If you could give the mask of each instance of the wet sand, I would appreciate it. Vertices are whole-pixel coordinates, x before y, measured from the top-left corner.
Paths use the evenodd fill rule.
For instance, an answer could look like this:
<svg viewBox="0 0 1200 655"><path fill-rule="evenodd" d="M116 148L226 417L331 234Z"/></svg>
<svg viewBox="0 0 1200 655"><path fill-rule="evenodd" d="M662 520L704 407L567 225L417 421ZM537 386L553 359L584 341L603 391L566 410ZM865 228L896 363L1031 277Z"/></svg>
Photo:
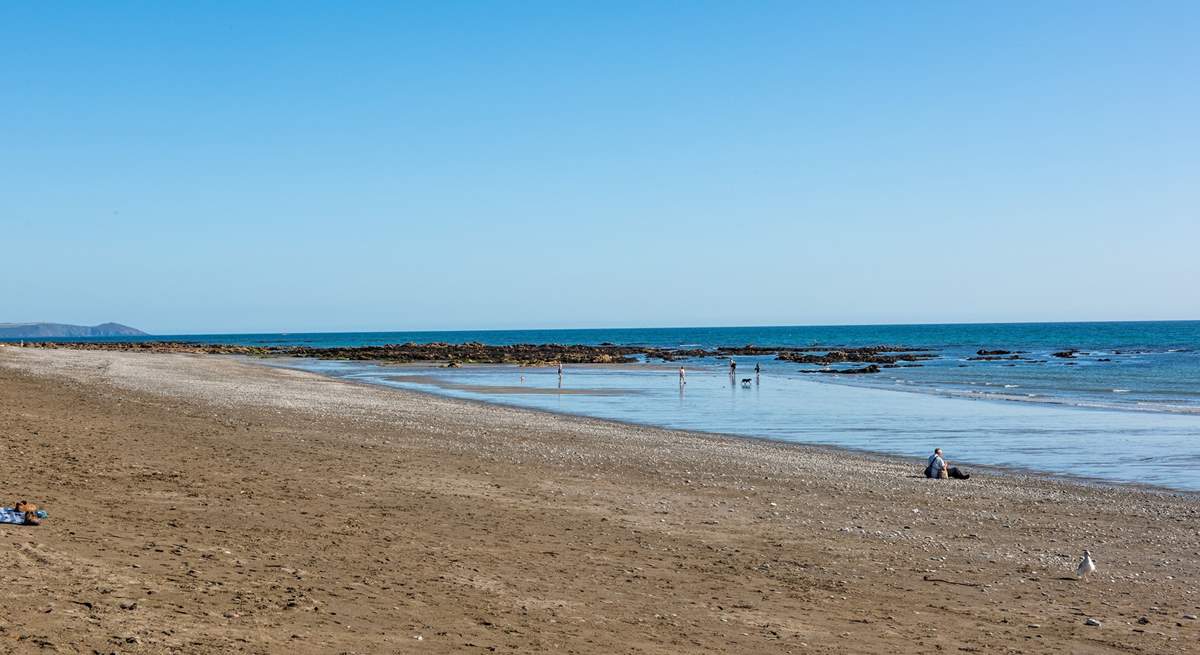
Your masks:
<svg viewBox="0 0 1200 655"><path fill-rule="evenodd" d="M382 378L406 383L430 385L443 389L483 393L498 395L577 395L600 396L624 396L641 394L641 390L631 389L569 388L553 388L519 385L484 385L455 383L445 379L430 375L411 374L386 376Z"/></svg>
<svg viewBox="0 0 1200 655"><path fill-rule="evenodd" d="M9 556L0 591L0 652L362 653L537 652L592 653L1016 652L1147 653L1200 651L1200 574L1200 498L1192 495L985 472L964 483L917 478L922 463L807 447L654 429L468 402L352 383L215 356L0 348L0 424L9 450L4 493L42 503L52 515L43 527L0 526L0 545ZM1100 571L1082 583L1071 576L1082 549L1091 548Z"/></svg>

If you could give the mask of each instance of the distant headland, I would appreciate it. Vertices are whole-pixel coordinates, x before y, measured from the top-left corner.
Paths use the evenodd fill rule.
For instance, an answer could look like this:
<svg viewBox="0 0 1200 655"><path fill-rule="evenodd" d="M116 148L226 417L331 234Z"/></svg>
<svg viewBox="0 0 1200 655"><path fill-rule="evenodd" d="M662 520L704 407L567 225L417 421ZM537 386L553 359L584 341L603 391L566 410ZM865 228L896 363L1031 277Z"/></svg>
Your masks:
<svg viewBox="0 0 1200 655"><path fill-rule="evenodd" d="M40 322L34 323L0 323L0 339L9 338L90 337L129 336L148 336L146 332L124 325L110 322L92 326L86 326Z"/></svg>

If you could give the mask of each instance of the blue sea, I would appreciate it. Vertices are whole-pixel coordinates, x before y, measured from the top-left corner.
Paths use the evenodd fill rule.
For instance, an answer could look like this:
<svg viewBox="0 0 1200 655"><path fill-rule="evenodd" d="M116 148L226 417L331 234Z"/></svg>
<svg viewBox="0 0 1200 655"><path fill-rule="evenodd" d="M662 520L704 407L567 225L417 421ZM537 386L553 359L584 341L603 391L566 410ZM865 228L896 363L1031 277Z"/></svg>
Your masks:
<svg viewBox="0 0 1200 655"><path fill-rule="evenodd" d="M846 376L801 373L815 367L775 360L772 356L738 358L738 376L731 380L726 359L710 358L616 366L571 366L560 379L555 369L490 366L447 368L295 359L283 363L328 375L464 398L638 423L785 441L824 444L916 457L942 446L952 462L994 465L1116 482L1141 483L1182 490L1200 491L1200 321L1144 322L616 329L296 334L188 335L163 339L255 345L357 346L407 342L612 344L686 348L754 345L848 347L883 344L930 349L936 356L917 367L886 368L879 374ZM1020 352L1021 360L971 361L979 349ZM687 385L679 385L678 366L686 367ZM1078 351L1069 359L1052 355L1065 350Z"/></svg>

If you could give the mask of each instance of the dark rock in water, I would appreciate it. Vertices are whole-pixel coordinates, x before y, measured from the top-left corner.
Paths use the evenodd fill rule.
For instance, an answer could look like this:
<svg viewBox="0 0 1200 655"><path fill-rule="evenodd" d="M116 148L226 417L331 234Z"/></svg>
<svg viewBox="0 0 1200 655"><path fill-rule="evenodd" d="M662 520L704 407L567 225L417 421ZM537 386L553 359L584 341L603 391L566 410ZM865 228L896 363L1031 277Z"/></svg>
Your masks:
<svg viewBox="0 0 1200 655"><path fill-rule="evenodd" d="M855 369L828 369L830 368L811 370L801 370L800 373L848 374L866 374L879 373L881 370L880 365L872 364L866 367Z"/></svg>
<svg viewBox="0 0 1200 655"><path fill-rule="evenodd" d="M418 344L412 343L362 347L316 348L305 346L250 346L155 341L151 342L96 343L90 342L59 343L55 342L26 343L28 347L147 352L230 354L257 356L287 356L395 363L430 362L516 364L539 366L547 366L562 363L632 363L637 361L632 355L643 352L642 348L547 344L520 344L493 346L478 343L452 344L440 343Z"/></svg>
<svg viewBox="0 0 1200 655"><path fill-rule="evenodd" d="M834 349L826 351L822 354L814 354L811 349L797 350L781 352L775 357L779 360L799 363L827 365L832 363L853 362L881 364L894 364L898 362L912 362L936 357L926 351L910 350L893 347L866 347L864 348Z"/></svg>
<svg viewBox="0 0 1200 655"><path fill-rule="evenodd" d="M1110 362L1113 361L1109 358L1099 358L1094 361L1101 362Z"/></svg>
<svg viewBox="0 0 1200 655"><path fill-rule="evenodd" d="M665 361L710 357L728 359L735 355L774 355L780 360L827 366L834 363L851 362L889 365L935 358L937 354L925 349L913 349L896 346L875 346L835 349L813 347L793 348L756 346L752 344L746 346L711 350L658 348L646 346L534 344L488 345L476 342L458 344L440 343L410 343L373 346L322 348L306 346L258 346L161 341L135 342L45 342L25 343L27 347L144 352L215 354L232 354L250 356L286 356L393 363L438 362L452 368L466 363L515 364L526 366L549 366L558 364L605 363L621 364L638 362L637 356ZM859 373L878 372L878 366L832 372Z"/></svg>
<svg viewBox="0 0 1200 655"><path fill-rule="evenodd" d="M1013 353L1011 351L1003 350L987 350L981 349L976 351L976 355L983 356L990 356L1009 355Z"/></svg>
<svg viewBox="0 0 1200 655"><path fill-rule="evenodd" d="M631 356L643 352L642 348L549 344L515 344L498 346L472 342L463 344L438 343L391 345L349 348L282 347L275 350L275 354L332 359L373 360L393 362L446 361L462 363L520 364L530 366L546 366L561 363L571 364L588 363L632 363L638 360Z"/></svg>
<svg viewBox="0 0 1200 655"><path fill-rule="evenodd" d="M1052 356L1059 358L1069 359L1075 357L1077 350L1071 349L1073 350L1066 350L1053 353Z"/></svg>
<svg viewBox="0 0 1200 655"><path fill-rule="evenodd" d="M1023 358L1017 354L1011 354L1006 356L994 355L983 355L970 357L966 358L970 361L990 361L1013 360L1019 360Z"/></svg>

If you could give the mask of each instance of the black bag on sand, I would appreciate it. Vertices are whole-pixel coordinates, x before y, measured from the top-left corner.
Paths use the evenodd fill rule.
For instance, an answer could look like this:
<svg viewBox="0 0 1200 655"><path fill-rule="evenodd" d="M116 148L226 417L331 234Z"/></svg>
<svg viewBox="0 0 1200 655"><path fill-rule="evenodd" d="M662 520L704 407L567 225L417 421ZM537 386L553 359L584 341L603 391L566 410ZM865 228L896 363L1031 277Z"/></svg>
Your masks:
<svg viewBox="0 0 1200 655"><path fill-rule="evenodd" d="M958 467L949 467L948 473L950 478L965 480L970 478L970 475L961 471Z"/></svg>

